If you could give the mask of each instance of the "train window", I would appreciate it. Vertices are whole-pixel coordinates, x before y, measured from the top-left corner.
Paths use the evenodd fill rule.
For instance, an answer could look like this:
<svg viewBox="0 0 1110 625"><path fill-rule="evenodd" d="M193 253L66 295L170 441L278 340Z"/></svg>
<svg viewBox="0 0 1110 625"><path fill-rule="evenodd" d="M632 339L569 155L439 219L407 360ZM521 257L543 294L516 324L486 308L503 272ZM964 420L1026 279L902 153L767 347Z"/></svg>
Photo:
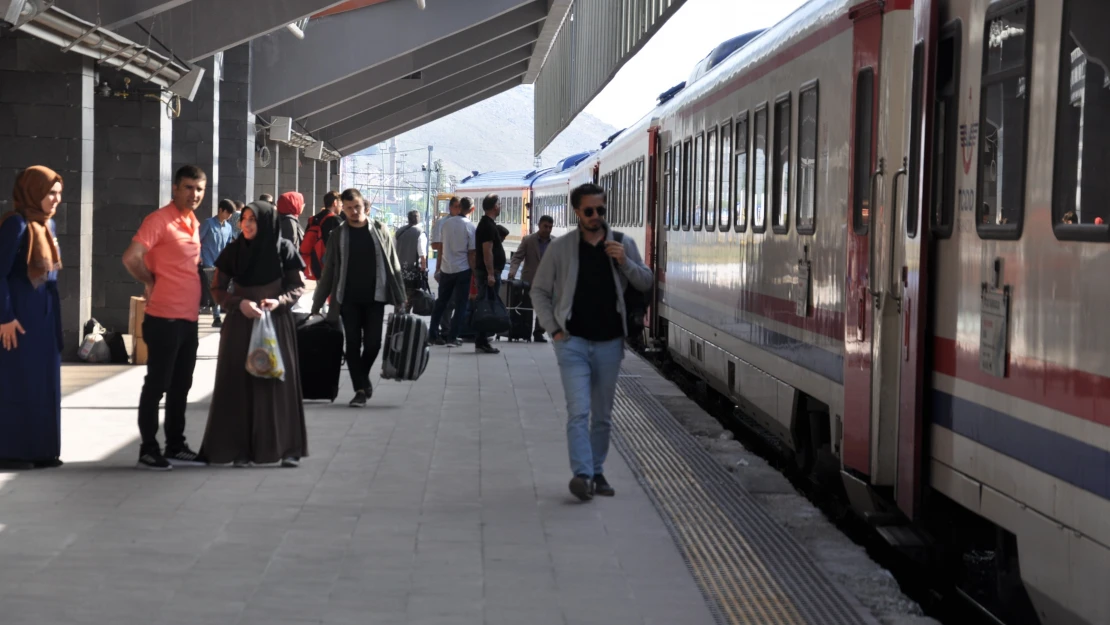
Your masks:
<svg viewBox="0 0 1110 625"><path fill-rule="evenodd" d="M754 158L753 210L752 223L753 232L761 233L766 231L767 172L768 165L767 152L767 107L764 105L755 112L754 123L755 127L753 144Z"/></svg>
<svg viewBox="0 0 1110 625"><path fill-rule="evenodd" d="M799 120L797 179L797 192L796 211L797 229L800 234L812 234L815 230L816 197L817 183L818 101L818 84L815 82L802 88L799 94Z"/></svg>
<svg viewBox="0 0 1110 625"><path fill-rule="evenodd" d="M690 230L690 216L692 200L692 186L690 176L691 168L692 140L688 139L683 144L682 172L680 176L682 183L681 197L682 201L681 204L682 230Z"/></svg>
<svg viewBox="0 0 1110 625"><path fill-rule="evenodd" d="M943 28L937 50L935 86L936 92L933 104L934 121L932 161L930 165L932 214L931 222L933 235L939 238L946 238L952 235L956 199L955 176L958 165L956 148L959 137L958 109L959 105L959 69L961 53L962 31L961 21L954 21Z"/></svg>
<svg viewBox="0 0 1110 625"><path fill-rule="evenodd" d="M673 150L672 165L671 188L672 196L671 200L672 212L671 214L672 224L671 230L679 230L681 225L681 201L682 185L681 154L682 149L680 144L675 144Z"/></svg>
<svg viewBox="0 0 1110 625"><path fill-rule="evenodd" d="M777 101L775 107L774 130L774 142L775 158L772 187L772 225L773 231L780 234L788 232L789 225L790 172L792 115L791 106L792 94L787 94Z"/></svg>
<svg viewBox="0 0 1110 625"><path fill-rule="evenodd" d="M909 162L907 182L906 210L905 214L906 234L909 238L914 238L918 235L920 174L921 156L921 136L924 131L922 120L922 109L921 101L925 71L924 42L919 42L914 46L912 66L911 87L911 108ZM894 193L899 192L896 186Z"/></svg>
<svg viewBox="0 0 1110 625"><path fill-rule="evenodd" d="M705 223L706 230L711 231L716 228L716 216L719 210L718 203L719 199L717 191L717 168L718 130L714 129L708 132L706 138L706 148L707 152L705 173L706 181L706 195L705 204L706 208Z"/></svg>
<svg viewBox="0 0 1110 625"><path fill-rule="evenodd" d="M980 103L978 178L975 207L976 226L981 238L1014 239L1020 238L1024 205L1025 151L1029 94L1029 61L1032 23L1027 3L1006 4L1001 9L988 12L984 34L984 46Z"/></svg>
<svg viewBox="0 0 1110 625"><path fill-rule="evenodd" d="M664 229L671 230L673 204L672 199L671 187L672 183L671 168L671 161L674 150L668 149L663 155L663 173L662 198L664 217Z"/></svg>
<svg viewBox="0 0 1110 625"><path fill-rule="evenodd" d="M692 224L694 230L701 230L703 225L703 216L705 205L704 200L705 168L704 164L705 154L705 140L704 135L698 135L694 141L692 186L691 190Z"/></svg>
<svg viewBox="0 0 1110 625"><path fill-rule="evenodd" d="M736 124L734 148L735 153L733 170L735 176L733 209L734 213L734 229L738 232L743 232L747 229L749 176L748 167L748 119L746 114L737 120Z"/></svg>
<svg viewBox="0 0 1110 625"><path fill-rule="evenodd" d="M1064 6L1064 35L1061 42L1060 79L1058 94L1056 148L1053 203L1056 236L1061 239L1110 241L1110 210L1105 203L1110 193L1110 177L1106 173L1110 159L1099 146L1110 130L1110 44L1103 31L1110 18L1110 8L1104 0L1068 0Z"/></svg>
<svg viewBox="0 0 1110 625"><path fill-rule="evenodd" d="M636 209L636 225L640 226L644 226L646 210L646 196L645 163L643 157L637 163L638 177L637 189L638 191L638 201Z"/></svg>
<svg viewBox="0 0 1110 625"><path fill-rule="evenodd" d="M869 66L858 73L856 81L856 98L853 176L853 230L858 235L868 234L870 201L871 200L873 115L874 105L874 70Z"/></svg>
<svg viewBox="0 0 1110 625"><path fill-rule="evenodd" d="M720 151L720 173L718 177L721 187L719 202L719 224L721 231L725 231L730 227L732 210L734 204L732 196L732 122L726 122L721 128L720 138L721 142Z"/></svg>

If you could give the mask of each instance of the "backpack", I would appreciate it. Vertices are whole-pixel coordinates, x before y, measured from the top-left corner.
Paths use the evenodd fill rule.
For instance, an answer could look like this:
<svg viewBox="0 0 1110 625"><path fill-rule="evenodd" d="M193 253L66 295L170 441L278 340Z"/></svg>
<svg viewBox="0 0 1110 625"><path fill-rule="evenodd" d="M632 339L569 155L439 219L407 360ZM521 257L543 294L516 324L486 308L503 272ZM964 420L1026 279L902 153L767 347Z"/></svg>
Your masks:
<svg viewBox="0 0 1110 625"><path fill-rule="evenodd" d="M304 232L297 218L290 215L281 215L279 224L281 237L289 241L293 244L295 249L299 249L304 236Z"/></svg>
<svg viewBox="0 0 1110 625"><path fill-rule="evenodd" d="M305 264L305 273L308 278L315 280L322 278L324 254L326 250L326 244L323 237L322 226L326 220L336 216L329 214L315 216L310 220L308 229L304 234L299 247L299 251Z"/></svg>
<svg viewBox="0 0 1110 625"><path fill-rule="evenodd" d="M623 294L625 306L628 335L629 340L635 340L642 336L645 327L644 318L647 312L648 304L646 295L634 287L629 282ZM623 233L613 230L613 239L623 245L624 239Z"/></svg>

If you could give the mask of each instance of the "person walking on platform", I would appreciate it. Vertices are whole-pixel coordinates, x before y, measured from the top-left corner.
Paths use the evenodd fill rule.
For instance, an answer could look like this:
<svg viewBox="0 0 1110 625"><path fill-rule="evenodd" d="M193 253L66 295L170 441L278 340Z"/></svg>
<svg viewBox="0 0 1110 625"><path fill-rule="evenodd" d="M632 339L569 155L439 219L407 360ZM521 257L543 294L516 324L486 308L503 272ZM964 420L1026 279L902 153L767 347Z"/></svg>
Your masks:
<svg viewBox="0 0 1110 625"><path fill-rule="evenodd" d="M491 299L500 298L501 275L506 264L506 254L502 243L503 239L495 221L502 210L498 195L488 195L483 199L482 206L484 215L476 226L475 237L475 245L481 260L475 264L475 275L479 298L485 297ZM489 354L496 354L501 352L490 344L490 334L477 334L475 344L476 351Z"/></svg>
<svg viewBox="0 0 1110 625"><path fill-rule="evenodd" d="M441 231L443 223L450 217L458 216L460 199L454 196L449 199L448 216L444 217L437 217L432 226L430 247L436 254L436 262L434 276L437 285L441 282L442 270L441 272L443 253ZM439 335L443 336L449 334L454 308L454 299L449 299L447 305L439 323Z"/></svg>
<svg viewBox="0 0 1110 625"><path fill-rule="evenodd" d="M429 342L436 345L457 346L463 344L459 338L468 300L472 271L475 264L475 225L468 217L473 207L471 199L467 197L460 200L458 214L443 221L440 231L442 252L437 264L439 291L437 300L430 323ZM445 341L440 327L440 320L446 310L449 301L454 302L454 313L449 332Z"/></svg>
<svg viewBox="0 0 1110 625"><path fill-rule="evenodd" d="M187 445L184 432L187 397L192 384L198 346L198 321L201 296L199 222L194 212L204 198L207 176L199 167L188 165L177 170L173 178L172 202L147 216L123 256L123 264L133 277L145 285L146 306L142 329L148 355L147 371L140 398L138 419L141 441L138 468L166 471L175 465L184 466L204 464ZM157 440L159 406L164 394L166 398L165 425L166 448L164 456Z"/></svg>
<svg viewBox="0 0 1110 625"><path fill-rule="evenodd" d="M522 263L524 266L522 274L522 281L530 287L534 280L541 261L552 240L551 234L554 222L553 218L548 215L544 215L539 218L538 231L523 238L516 252L512 255L508 275L508 280L515 280ZM537 317L533 335L533 341L541 343L546 343L543 327Z"/></svg>
<svg viewBox="0 0 1110 625"><path fill-rule="evenodd" d="M300 273L304 266L297 249L279 235L279 217L270 204L257 201L246 208L241 218L243 235L227 247L216 261L212 297L229 311L221 337L215 382L201 454L209 463L242 465L279 463L285 467L296 467L307 454L307 435L300 380L295 323L291 309L303 294L305 286ZM285 380L260 378L248 373L246 366L254 321L262 317L264 312L270 312L284 366Z"/></svg>
<svg viewBox="0 0 1110 625"><path fill-rule="evenodd" d="M282 194L278 199L277 210L279 214L280 236L293 244L294 248L299 251L304 237L304 231L299 221L300 214L303 210L305 203L303 195L295 191L291 191Z"/></svg>
<svg viewBox="0 0 1110 625"><path fill-rule="evenodd" d="M342 222L339 216L341 212L341 202L339 194L334 191L330 191L323 196L324 208L309 220L309 224L300 247L300 252L306 267L306 274L313 279L318 279L323 273L323 261L331 234Z"/></svg>
<svg viewBox="0 0 1110 625"><path fill-rule="evenodd" d="M420 212L413 210L407 214L408 224L397 230L395 236L397 249L402 271L402 275L406 291L406 298L405 311L411 310L411 302L414 295L421 290L427 278L427 238L420 224Z"/></svg>
<svg viewBox="0 0 1110 625"><path fill-rule="evenodd" d="M206 220L201 227L200 235L201 243L201 266L205 273L205 282L201 287L211 287L216 260L232 239L233 229L230 223L231 216L235 214L235 203L227 199L219 201L217 215ZM212 327L217 328L222 327L221 313L219 305L212 298L210 293L202 291L203 307L210 307L214 318Z"/></svg>
<svg viewBox="0 0 1110 625"><path fill-rule="evenodd" d="M258 201L266 202L272 205L274 203L274 199L272 195L267 193L264 193L259 195Z"/></svg>
<svg viewBox="0 0 1110 625"><path fill-rule="evenodd" d="M18 174L13 193L14 210L0 217L0 348L0 397L4 398L0 411L0 469L19 470L60 466L61 366L62 335L57 274L62 267L52 219L61 200L63 180L55 171L42 166L33 166Z"/></svg>
<svg viewBox="0 0 1110 625"><path fill-rule="evenodd" d="M602 187L585 183L571 191L571 203L578 220L577 230L552 242L540 263L532 288L533 306L543 326L551 331L568 409L567 437L571 469L574 475L569 484L570 491L581 500L589 500L595 495L612 496L616 493L604 476L603 469L609 446L613 402L628 329L624 293L628 286L644 293L652 287L653 273L644 264L634 241L610 229L604 220L606 196Z"/></svg>
<svg viewBox="0 0 1110 625"><path fill-rule="evenodd" d="M318 314L330 296L333 302L328 312L331 321L341 319L346 337L346 358L355 394L350 403L352 407L365 406L373 391L370 379L371 369L381 349L386 304L400 309L405 300L400 263L393 241L382 222L368 219L369 206L357 189L346 189L341 196L347 221L335 230L326 250L323 274L314 292L312 314Z"/></svg>

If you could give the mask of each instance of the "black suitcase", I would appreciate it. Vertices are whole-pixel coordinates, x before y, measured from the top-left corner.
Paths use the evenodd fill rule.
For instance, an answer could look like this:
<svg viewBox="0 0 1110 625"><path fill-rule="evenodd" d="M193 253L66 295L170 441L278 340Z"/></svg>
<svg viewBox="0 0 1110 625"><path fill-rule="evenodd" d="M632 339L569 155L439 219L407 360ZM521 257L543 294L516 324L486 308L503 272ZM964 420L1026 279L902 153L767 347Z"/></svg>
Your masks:
<svg viewBox="0 0 1110 625"><path fill-rule="evenodd" d="M511 326L509 331L498 335L498 339L505 338L511 342L515 340L530 341L533 336L534 314L527 283L520 280L503 281L501 288L501 297L509 313Z"/></svg>
<svg viewBox="0 0 1110 625"><path fill-rule="evenodd" d="M427 345L428 329L424 321L415 315L396 313L389 318L382 350L382 378L400 381L417 380L425 370L430 356L430 350Z"/></svg>
<svg viewBox="0 0 1110 625"><path fill-rule="evenodd" d="M318 316L299 322L297 326L298 362L303 398L307 400L323 400L334 401L338 395L342 363L344 355L344 336L339 324Z"/></svg>

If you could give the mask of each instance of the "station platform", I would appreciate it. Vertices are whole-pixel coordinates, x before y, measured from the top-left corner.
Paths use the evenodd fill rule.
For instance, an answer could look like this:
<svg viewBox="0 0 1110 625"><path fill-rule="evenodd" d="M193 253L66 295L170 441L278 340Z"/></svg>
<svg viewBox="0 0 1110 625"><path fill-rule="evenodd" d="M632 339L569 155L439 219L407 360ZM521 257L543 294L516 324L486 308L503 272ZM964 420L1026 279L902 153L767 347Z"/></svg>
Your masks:
<svg viewBox="0 0 1110 625"><path fill-rule="evenodd" d="M660 400L680 392L631 351L626 356L615 409L615 445L605 471L618 495L581 504L569 494L563 393L551 345L500 342L500 355L476 355L472 347L435 348L427 372L414 384L374 380L375 392L366 409L349 408L351 389L345 371L337 403L306 402L310 454L298 469L206 467L155 473L133 469L138 453L136 409L145 367L64 367L63 460L61 469L0 474L0 622L5 625L134 624L152 625L467 624L851 624L876 622L746 490L685 431ZM195 448L203 436L220 337L205 329L190 398L187 435Z"/></svg>

